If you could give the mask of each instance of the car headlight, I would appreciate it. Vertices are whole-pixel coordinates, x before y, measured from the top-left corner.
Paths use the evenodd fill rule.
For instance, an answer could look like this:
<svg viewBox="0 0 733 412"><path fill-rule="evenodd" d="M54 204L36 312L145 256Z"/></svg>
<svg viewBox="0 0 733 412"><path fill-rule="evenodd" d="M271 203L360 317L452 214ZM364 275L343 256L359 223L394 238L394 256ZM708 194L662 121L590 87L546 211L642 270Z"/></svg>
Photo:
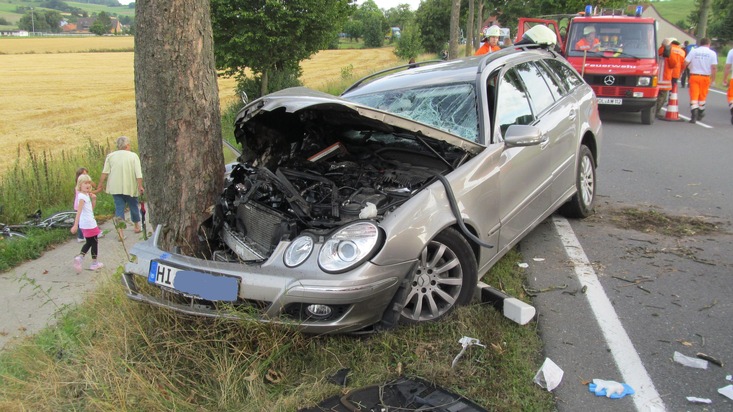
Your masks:
<svg viewBox="0 0 733 412"><path fill-rule="evenodd" d="M311 236L305 235L294 239L286 250L283 258L285 266L291 267L295 267L303 263L310 255L314 246L314 240Z"/></svg>
<svg viewBox="0 0 733 412"><path fill-rule="evenodd" d="M371 222L358 222L342 228L333 233L326 241L322 247L319 254L318 261L322 270L331 273L340 273L357 266L372 256L374 252L381 243L381 232L377 226Z"/></svg>
<svg viewBox="0 0 733 412"><path fill-rule="evenodd" d="M637 81L637 86L650 86L651 84L651 78L649 77L639 77Z"/></svg>

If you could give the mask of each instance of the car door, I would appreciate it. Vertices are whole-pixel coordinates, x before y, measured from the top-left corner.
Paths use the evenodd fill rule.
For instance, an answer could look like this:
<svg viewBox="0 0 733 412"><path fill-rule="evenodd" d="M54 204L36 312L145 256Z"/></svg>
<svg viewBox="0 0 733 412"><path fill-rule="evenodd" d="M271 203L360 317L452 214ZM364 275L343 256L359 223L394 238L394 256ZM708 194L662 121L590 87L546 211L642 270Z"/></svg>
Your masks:
<svg viewBox="0 0 733 412"><path fill-rule="evenodd" d="M562 197L575 188L575 171L577 160L577 154L581 137L581 120L590 116L582 112L591 110L591 104L580 105L588 99L589 90L587 86L574 69L567 64L557 59L545 59L541 63L551 71L547 75L551 81L547 84L556 85L554 79L560 81L560 91L563 96L556 108L563 120L559 126L560 132L553 148L553 172L554 176L553 193L556 198Z"/></svg>
<svg viewBox="0 0 733 412"><path fill-rule="evenodd" d="M546 198L550 189L551 177L551 164L546 143L527 146L505 147L499 162L500 176L500 201L501 223L499 242L500 250L510 245L528 229L538 218L546 207ZM506 70L499 79L495 103L495 118L494 135L503 139L511 125L533 125L537 119L533 112L530 97L519 73L519 69L526 70L526 68L516 66Z"/></svg>

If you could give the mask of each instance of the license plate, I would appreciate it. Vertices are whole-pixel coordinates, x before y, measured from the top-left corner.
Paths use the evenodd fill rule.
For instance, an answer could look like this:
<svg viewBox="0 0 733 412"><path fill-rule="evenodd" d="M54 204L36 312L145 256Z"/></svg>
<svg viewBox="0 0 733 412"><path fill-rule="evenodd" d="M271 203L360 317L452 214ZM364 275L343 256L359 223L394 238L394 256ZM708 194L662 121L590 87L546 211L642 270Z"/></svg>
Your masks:
<svg viewBox="0 0 733 412"><path fill-rule="evenodd" d="M184 270L153 261L150 265L148 277L148 282L154 284L170 288L190 296L212 301L237 301L239 283L237 278L187 270Z"/></svg>
<svg viewBox="0 0 733 412"><path fill-rule="evenodd" d="M622 105L622 99L618 98L598 98L598 104L615 105Z"/></svg>

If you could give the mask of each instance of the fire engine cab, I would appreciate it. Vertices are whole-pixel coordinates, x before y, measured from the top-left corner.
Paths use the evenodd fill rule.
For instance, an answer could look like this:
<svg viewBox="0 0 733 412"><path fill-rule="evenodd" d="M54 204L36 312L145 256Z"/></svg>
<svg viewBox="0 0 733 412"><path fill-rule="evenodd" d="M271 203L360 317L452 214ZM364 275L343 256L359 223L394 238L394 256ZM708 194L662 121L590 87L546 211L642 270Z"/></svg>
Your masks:
<svg viewBox="0 0 733 412"><path fill-rule="evenodd" d="M640 112L642 124L652 124L655 118L655 106L659 88L658 84L657 39L656 21L652 18L641 17L642 8L638 5L633 16L625 14L622 10L594 10L591 6L587 6L584 13L572 15L555 16L551 19L543 18L522 18L519 22L517 38L521 40L522 34L535 25L543 24L554 30L558 37L558 44L564 56L594 90L601 110L627 112Z"/></svg>

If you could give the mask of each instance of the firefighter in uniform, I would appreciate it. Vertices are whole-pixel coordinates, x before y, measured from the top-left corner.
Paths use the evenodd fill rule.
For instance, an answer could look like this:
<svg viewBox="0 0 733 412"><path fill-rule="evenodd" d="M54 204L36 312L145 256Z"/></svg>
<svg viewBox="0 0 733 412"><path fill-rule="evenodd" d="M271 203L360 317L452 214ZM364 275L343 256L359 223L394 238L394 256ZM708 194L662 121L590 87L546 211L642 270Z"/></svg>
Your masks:
<svg viewBox="0 0 733 412"><path fill-rule="evenodd" d="M694 48L685 59L685 65L682 69L689 68L689 89L691 113L690 123L696 123L697 120L702 120L705 114L705 109L706 99L711 83L711 79L715 78L717 71L717 54L709 48L710 41L707 37L700 40L699 47Z"/></svg>
<svg viewBox="0 0 733 412"><path fill-rule="evenodd" d="M674 36L663 40L662 44L658 51L658 55L663 58L663 65L659 65L662 72L659 83L660 90L658 96L656 106L656 116L660 118L661 109L667 99L669 92L677 82L681 74L685 58L685 52L681 47L679 42Z"/></svg>
<svg viewBox="0 0 733 412"><path fill-rule="evenodd" d="M483 38L482 40L483 44L475 53L475 55L481 55L490 53L501 50L498 44L499 37L501 36L501 32L499 27L495 25L484 28L482 34Z"/></svg>
<svg viewBox="0 0 733 412"><path fill-rule="evenodd" d="M594 26L587 26L583 28L583 33L584 37L579 40L575 45L575 50L599 51L601 46L600 41L596 36L596 31Z"/></svg>

